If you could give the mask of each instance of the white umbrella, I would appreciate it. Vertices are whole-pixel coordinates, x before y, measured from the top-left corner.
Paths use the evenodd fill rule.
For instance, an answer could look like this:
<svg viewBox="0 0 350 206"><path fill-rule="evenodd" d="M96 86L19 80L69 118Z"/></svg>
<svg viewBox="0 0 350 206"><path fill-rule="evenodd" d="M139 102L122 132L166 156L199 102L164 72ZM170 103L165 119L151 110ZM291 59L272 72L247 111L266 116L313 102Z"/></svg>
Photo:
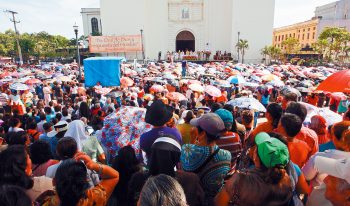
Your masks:
<svg viewBox="0 0 350 206"><path fill-rule="evenodd" d="M18 83L14 83L12 84L11 84L9 88L13 90L21 91L28 90L29 88L26 84Z"/></svg>
<svg viewBox="0 0 350 206"><path fill-rule="evenodd" d="M251 109L262 112L266 112L266 109L257 99L248 97L240 97L242 98L237 98L230 101L227 103L235 107Z"/></svg>

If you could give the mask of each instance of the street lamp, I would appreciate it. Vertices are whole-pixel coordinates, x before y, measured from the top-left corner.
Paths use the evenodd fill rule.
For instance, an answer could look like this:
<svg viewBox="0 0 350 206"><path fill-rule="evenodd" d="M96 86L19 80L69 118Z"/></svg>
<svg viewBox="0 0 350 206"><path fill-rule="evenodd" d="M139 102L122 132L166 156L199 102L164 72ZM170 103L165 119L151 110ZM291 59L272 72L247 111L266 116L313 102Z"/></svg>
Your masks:
<svg viewBox="0 0 350 206"><path fill-rule="evenodd" d="M79 45L78 40L78 25L75 23L73 27L76 37L76 41L77 55L77 60L79 72L79 76L78 78L80 83L82 75L81 74L80 59Z"/></svg>
<svg viewBox="0 0 350 206"><path fill-rule="evenodd" d="M141 38L142 50L143 62L145 59L144 47L143 40L143 29L140 30L141 34Z"/></svg>
<svg viewBox="0 0 350 206"><path fill-rule="evenodd" d="M239 45L240 39L240 33L238 30L238 39L237 48L237 52L238 58L237 63L239 63L240 53Z"/></svg>

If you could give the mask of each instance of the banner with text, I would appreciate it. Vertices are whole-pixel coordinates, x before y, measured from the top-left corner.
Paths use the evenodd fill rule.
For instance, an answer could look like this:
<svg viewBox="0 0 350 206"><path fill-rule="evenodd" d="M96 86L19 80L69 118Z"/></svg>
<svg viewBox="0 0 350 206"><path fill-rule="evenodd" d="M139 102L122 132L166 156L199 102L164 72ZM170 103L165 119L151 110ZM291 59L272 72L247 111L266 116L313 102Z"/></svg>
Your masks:
<svg viewBox="0 0 350 206"><path fill-rule="evenodd" d="M128 35L126 36L90 36L89 39L89 49L90 53L104 53L123 52L135 52L142 51L142 46L141 35Z"/></svg>

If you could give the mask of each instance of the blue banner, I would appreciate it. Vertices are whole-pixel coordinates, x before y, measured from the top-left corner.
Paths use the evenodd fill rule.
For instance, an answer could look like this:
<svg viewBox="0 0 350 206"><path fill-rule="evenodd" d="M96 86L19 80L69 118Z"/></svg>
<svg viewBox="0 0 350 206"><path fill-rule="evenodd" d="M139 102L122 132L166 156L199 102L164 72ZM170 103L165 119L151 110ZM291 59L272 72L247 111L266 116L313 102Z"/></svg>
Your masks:
<svg viewBox="0 0 350 206"><path fill-rule="evenodd" d="M95 86L99 81L103 87L114 86L120 86L120 65L122 61L125 58L113 57L91 57L93 58L88 58L84 60L84 62L85 86L87 87L91 87Z"/></svg>

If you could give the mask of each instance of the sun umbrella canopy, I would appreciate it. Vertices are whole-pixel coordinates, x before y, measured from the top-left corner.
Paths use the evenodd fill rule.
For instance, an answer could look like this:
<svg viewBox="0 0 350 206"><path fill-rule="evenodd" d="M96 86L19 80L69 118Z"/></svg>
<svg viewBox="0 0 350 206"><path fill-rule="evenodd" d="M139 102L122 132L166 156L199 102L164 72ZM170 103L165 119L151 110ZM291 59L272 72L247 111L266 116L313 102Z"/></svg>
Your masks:
<svg viewBox="0 0 350 206"><path fill-rule="evenodd" d="M336 73L330 76L321 83L317 88L317 90L332 92L350 92L350 69L348 69Z"/></svg>
<svg viewBox="0 0 350 206"><path fill-rule="evenodd" d="M332 125L341 121L342 121L342 116L330 110L328 109L330 108L319 108L313 105L303 102L298 102L306 107L307 111L307 115L305 120L304 123L307 124L311 123L311 118L316 115L320 115L326 119L327 125Z"/></svg>
<svg viewBox="0 0 350 206"><path fill-rule="evenodd" d="M285 87L279 92L283 95L285 95L289 93L293 93L297 95L299 97L301 97L302 96L300 92L296 89L291 87Z"/></svg>
<svg viewBox="0 0 350 206"><path fill-rule="evenodd" d="M166 97L170 100L174 101L178 101L187 100L187 98L182 94L178 92L171 92L167 94Z"/></svg>
<svg viewBox="0 0 350 206"><path fill-rule="evenodd" d="M30 79L26 81L25 82L25 83L30 85L34 84L38 84L43 83L38 79L32 78L34 79Z"/></svg>
<svg viewBox="0 0 350 206"><path fill-rule="evenodd" d="M140 136L151 129L151 125L147 124L144 119L145 117L146 109L135 107L121 107L118 111L111 114L104 118L104 126L102 130L102 135L101 142L104 147L106 147L110 154L114 157L122 147L129 145L133 147L137 155L140 155L141 153L139 142L140 142Z"/></svg>
<svg viewBox="0 0 350 206"><path fill-rule="evenodd" d="M203 92L204 91L204 87L202 85L198 84L191 84L189 85L189 89L191 89L193 91L199 92Z"/></svg>
<svg viewBox="0 0 350 206"><path fill-rule="evenodd" d="M231 83L232 84L244 84L246 81L243 76L239 75L235 75L237 76L232 76L227 79L227 81Z"/></svg>
<svg viewBox="0 0 350 206"><path fill-rule="evenodd" d="M112 89L110 88L99 88L95 90L95 92L102 95L106 95L112 91Z"/></svg>
<svg viewBox="0 0 350 206"><path fill-rule="evenodd" d="M273 74L269 74L264 76L261 78L263 81L269 81L267 82L274 81L280 81L280 78L277 76Z"/></svg>
<svg viewBox="0 0 350 206"><path fill-rule="evenodd" d="M205 88L205 92L211 96L216 97L220 97L222 95L220 90L214 86L210 85L207 85Z"/></svg>
<svg viewBox="0 0 350 206"><path fill-rule="evenodd" d="M153 85L150 89L150 91L157 92L155 93L159 92L163 92L165 89L163 86L159 85L155 85L157 84Z"/></svg>
<svg viewBox="0 0 350 206"><path fill-rule="evenodd" d="M235 107L244 108L250 109L262 112L266 112L266 108L256 99L254 98L244 97L240 97L242 98L237 98L228 102L228 104L229 104Z"/></svg>
<svg viewBox="0 0 350 206"><path fill-rule="evenodd" d="M134 82L131 78L127 77L122 77L120 80L120 81L123 86L127 86L128 87L133 85L134 83Z"/></svg>
<svg viewBox="0 0 350 206"><path fill-rule="evenodd" d="M11 84L9 88L13 90L21 91L28 90L29 88L26 84L20 83L14 83L12 84Z"/></svg>
<svg viewBox="0 0 350 206"><path fill-rule="evenodd" d="M56 78L58 79L57 80L64 82L68 82L73 80L69 77L67 76L60 76Z"/></svg>

